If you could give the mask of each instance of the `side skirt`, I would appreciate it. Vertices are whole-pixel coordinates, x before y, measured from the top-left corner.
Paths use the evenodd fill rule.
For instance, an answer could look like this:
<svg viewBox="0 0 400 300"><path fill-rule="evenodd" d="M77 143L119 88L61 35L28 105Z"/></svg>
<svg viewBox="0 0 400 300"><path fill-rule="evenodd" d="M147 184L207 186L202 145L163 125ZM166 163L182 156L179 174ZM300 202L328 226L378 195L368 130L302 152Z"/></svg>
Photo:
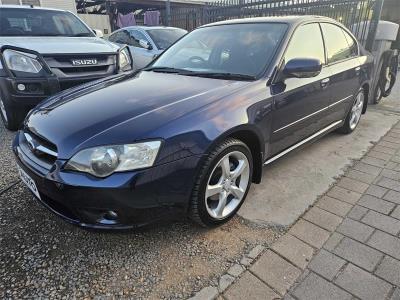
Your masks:
<svg viewBox="0 0 400 300"><path fill-rule="evenodd" d="M339 125L339 124L343 122L344 121L340 120L333 123L319 131L307 138L290 147L274 156L267 160L263 165L267 165L292 151L301 146L323 134L328 132L332 129Z"/></svg>

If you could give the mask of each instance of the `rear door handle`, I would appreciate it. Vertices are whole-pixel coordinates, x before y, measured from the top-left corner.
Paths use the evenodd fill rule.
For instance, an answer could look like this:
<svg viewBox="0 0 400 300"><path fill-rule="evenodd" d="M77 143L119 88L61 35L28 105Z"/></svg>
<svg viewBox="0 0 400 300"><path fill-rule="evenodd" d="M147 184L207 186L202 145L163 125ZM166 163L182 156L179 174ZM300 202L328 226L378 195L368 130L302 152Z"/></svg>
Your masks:
<svg viewBox="0 0 400 300"><path fill-rule="evenodd" d="M356 75L359 75L360 73L361 67L360 66L355 68Z"/></svg>
<svg viewBox="0 0 400 300"><path fill-rule="evenodd" d="M321 87L323 87L323 88L327 86L329 84L330 80L330 78L326 78L322 80L321 81Z"/></svg>

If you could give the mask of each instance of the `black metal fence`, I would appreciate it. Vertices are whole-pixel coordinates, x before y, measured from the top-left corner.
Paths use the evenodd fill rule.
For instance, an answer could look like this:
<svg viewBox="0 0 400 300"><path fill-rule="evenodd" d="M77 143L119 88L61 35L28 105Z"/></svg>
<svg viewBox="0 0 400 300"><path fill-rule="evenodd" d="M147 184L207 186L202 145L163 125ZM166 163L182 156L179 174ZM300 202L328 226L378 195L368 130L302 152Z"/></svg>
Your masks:
<svg viewBox="0 0 400 300"><path fill-rule="evenodd" d="M270 16L295 15L320 15L330 17L342 23L350 29L364 45L369 50L371 50L377 27L380 17L384 0L220 0L220 1L208 3L202 7L178 9L171 9L170 25L191 30L201 25L219 21L231 19ZM166 21L167 16L163 14L163 19Z"/></svg>

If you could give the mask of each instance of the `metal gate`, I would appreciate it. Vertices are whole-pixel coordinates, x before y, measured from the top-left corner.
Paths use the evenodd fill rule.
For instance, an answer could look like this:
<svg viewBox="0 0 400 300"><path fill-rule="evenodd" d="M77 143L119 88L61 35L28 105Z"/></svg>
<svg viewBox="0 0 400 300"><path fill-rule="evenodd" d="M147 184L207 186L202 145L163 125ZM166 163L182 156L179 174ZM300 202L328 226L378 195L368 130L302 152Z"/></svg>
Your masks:
<svg viewBox="0 0 400 300"><path fill-rule="evenodd" d="M297 15L320 15L332 18L342 23L349 28L368 50L372 50L373 43L376 33L377 27L381 14L384 0L220 0L220 1L208 3L202 7L197 8L173 9L171 11L170 25L191 30L201 25L219 21L231 19L270 16Z"/></svg>

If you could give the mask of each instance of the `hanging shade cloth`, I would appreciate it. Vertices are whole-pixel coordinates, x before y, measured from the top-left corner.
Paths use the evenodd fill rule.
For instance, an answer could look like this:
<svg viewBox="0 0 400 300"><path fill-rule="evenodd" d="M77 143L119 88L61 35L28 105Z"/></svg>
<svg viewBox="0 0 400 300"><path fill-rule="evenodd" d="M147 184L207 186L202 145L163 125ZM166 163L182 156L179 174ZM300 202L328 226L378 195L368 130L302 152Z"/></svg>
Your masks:
<svg viewBox="0 0 400 300"><path fill-rule="evenodd" d="M144 24L147 25L151 26L155 26L159 25L160 13L159 11L146 11L144 15Z"/></svg>
<svg viewBox="0 0 400 300"><path fill-rule="evenodd" d="M132 26L136 25L136 21L135 18L134 13L130 13L126 15L121 15L123 14L118 13L117 22L117 26L120 28L129 27L127 26Z"/></svg>

